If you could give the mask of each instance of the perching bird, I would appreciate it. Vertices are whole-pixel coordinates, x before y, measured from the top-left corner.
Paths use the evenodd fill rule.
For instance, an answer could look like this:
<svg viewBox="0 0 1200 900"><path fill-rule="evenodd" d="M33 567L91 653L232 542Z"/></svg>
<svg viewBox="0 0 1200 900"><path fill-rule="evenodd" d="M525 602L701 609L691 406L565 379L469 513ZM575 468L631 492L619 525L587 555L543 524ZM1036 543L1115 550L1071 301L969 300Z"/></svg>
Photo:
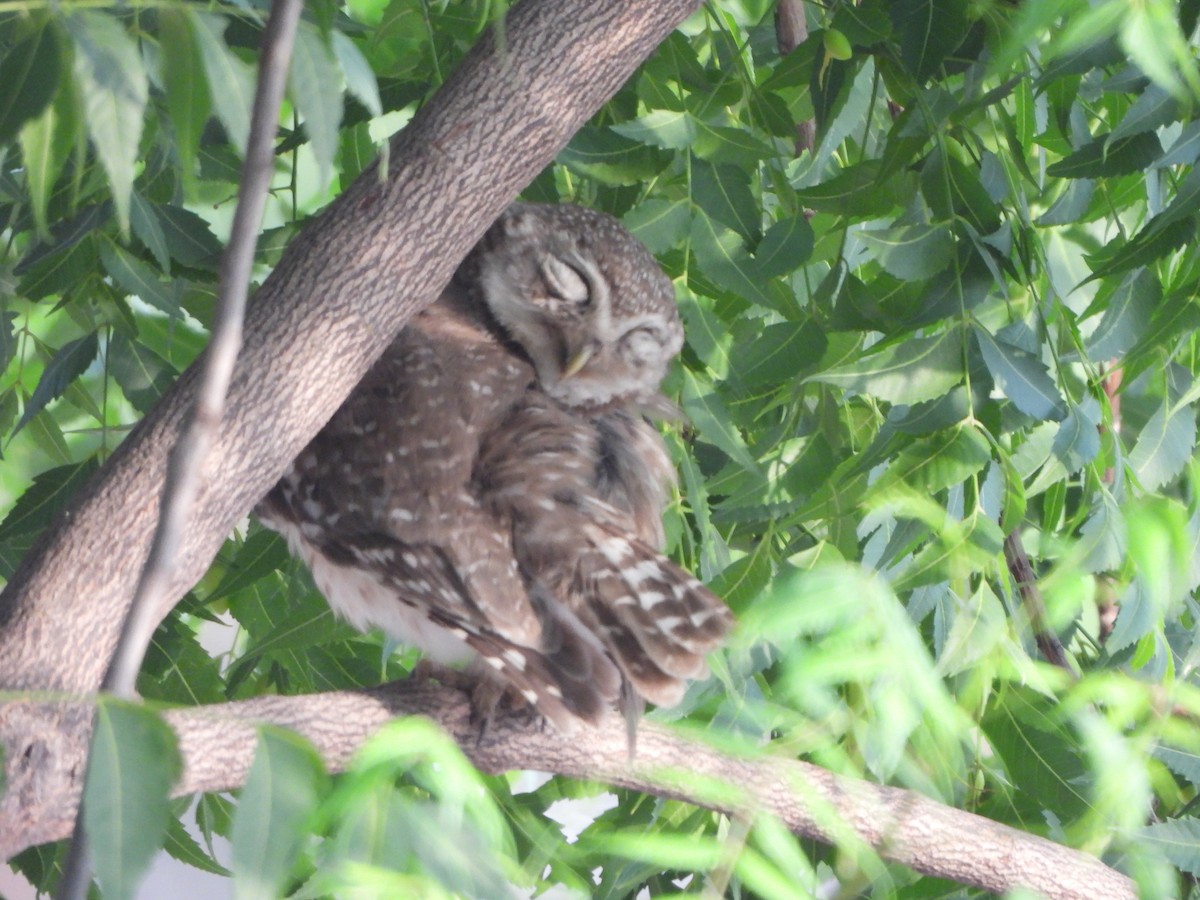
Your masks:
<svg viewBox="0 0 1200 900"><path fill-rule="evenodd" d="M336 612L362 630L375 626L441 665L468 666L489 684L516 691L563 730L598 718L616 704L632 719L644 699L664 706L679 702L687 680L706 675L705 654L719 645L733 623L728 608L692 576L662 554L662 510L675 474L660 436L642 415L669 407L657 389L683 338L671 284L648 251L613 218L582 207L516 204L502 215L460 268L453 285L434 305L415 317L259 506L262 521L283 534Z"/></svg>

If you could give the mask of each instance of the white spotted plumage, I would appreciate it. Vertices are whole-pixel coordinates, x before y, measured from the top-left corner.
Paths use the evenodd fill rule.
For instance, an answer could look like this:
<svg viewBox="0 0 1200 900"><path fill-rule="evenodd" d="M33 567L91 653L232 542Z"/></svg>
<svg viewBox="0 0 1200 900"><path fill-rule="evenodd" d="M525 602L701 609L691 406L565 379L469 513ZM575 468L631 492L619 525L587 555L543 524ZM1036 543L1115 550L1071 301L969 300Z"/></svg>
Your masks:
<svg viewBox="0 0 1200 900"><path fill-rule="evenodd" d="M476 671L514 690L562 727L595 720L613 704L676 703L688 679L705 675L704 654L719 645L732 623L728 609L698 581L663 555L661 513L674 472L660 437L640 411L668 408L657 385L683 342L672 286L647 251L612 218L583 208L516 205L503 215L460 269L454 287L408 325L320 434L305 449L258 508L262 521L283 533L335 610L358 628L378 627L449 665L473 661Z"/></svg>

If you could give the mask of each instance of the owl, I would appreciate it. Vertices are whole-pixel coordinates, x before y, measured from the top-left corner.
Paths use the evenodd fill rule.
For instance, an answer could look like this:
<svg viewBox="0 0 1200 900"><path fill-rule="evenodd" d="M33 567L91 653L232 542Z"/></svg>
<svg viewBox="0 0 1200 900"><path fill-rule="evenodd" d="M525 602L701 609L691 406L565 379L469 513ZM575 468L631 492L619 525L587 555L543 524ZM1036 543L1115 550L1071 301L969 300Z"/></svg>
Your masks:
<svg viewBox="0 0 1200 900"><path fill-rule="evenodd" d="M464 667L485 687L518 695L564 731L598 719L614 704L633 720L645 701L668 706L678 703L689 680L706 675L705 654L719 646L732 624L731 612L705 586L663 554L662 512L675 474L659 433L646 419L671 407L659 393L660 381L684 341L671 283L646 249L613 218L578 206L516 204L507 210L468 256L440 300L412 319L321 432L299 456L257 509L262 522L283 534L335 611L359 629L378 628L441 666Z"/></svg>

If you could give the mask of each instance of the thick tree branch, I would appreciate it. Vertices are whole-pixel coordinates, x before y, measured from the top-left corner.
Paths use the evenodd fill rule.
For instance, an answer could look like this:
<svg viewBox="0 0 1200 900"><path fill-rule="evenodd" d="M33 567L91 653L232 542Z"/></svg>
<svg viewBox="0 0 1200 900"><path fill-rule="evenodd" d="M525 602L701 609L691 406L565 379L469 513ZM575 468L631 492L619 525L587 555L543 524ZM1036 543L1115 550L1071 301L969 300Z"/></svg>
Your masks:
<svg viewBox="0 0 1200 900"><path fill-rule="evenodd" d="M229 410L209 455L206 478L175 569L156 610L156 622L205 570L225 536L333 412L409 316L436 297L461 259L499 212L553 157L679 21L697 5L695 0L527 0L511 9L501 31L484 37L440 90L393 142L387 181L372 167L296 238L249 308L243 349L229 389ZM73 505L26 558L0 598L0 688L89 692L99 683L152 538L168 448L173 445L196 398L197 370L194 365L122 444Z"/></svg>
<svg viewBox="0 0 1200 900"><path fill-rule="evenodd" d="M177 734L185 768L176 793L229 790L243 784L254 756L258 723L267 722L298 731L314 744L332 771L344 769L362 742L397 715L425 714L447 730L479 768L496 773L526 767L676 798L738 816L774 815L796 834L827 842L852 834L889 859L929 874L998 893L1023 885L1056 900L1112 900L1137 897L1131 881L1090 856L907 791L838 776L811 764L768 756L746 757L720 751L648 722L640 728L636 760L628 760L624 720L614 714L601 728L571 737L518 716L494 721L481 743L465 694L430 682L404 682L369 691L286 697L274 696L218 706L173 710L164 715ZM50 707L29 707L25 724L49 723ZM70 808L49 817L69 828ZM0 840L0 856L17 848ZM36 839L47 840L63 834L42 832Z"/></svg>

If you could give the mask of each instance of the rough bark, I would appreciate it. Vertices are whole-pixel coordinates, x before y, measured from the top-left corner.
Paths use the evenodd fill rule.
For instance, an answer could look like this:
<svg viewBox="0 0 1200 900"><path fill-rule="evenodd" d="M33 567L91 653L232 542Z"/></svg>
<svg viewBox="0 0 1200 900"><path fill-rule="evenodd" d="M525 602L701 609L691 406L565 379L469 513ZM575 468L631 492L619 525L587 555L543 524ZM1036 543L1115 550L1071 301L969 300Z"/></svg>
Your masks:
<svg viewBox="0 0 1200 900"><path fill-rule="evenodd" d="M386 182L370 168L295 239L253 301L247 317L244 346L229 391L227 412L208 458L208 471L169 588L157 601L160 620L206 569L227 534L324 423L407 319L439 294L461 258L514 195L549 163L580 126L612 95L671 29L697 5L697 0L527 0L511 10L499 35L485 36L432 100L393 142ZM25 559L0 597L0 690L82 695L97 689L149 548L170 448L194 403L197 369L194 365L129 436ZM0 800L0 833L29 830L62 798L77 795L84 734L75 714L33 721L8 709L0 720L10 790ZM34 756L41 762L35 771L20 764Z"/></svg>
<svg viewBox="0 0 1200 900"><path fill-rule="evenodd" d="M495 720L480 742L465 694L427 681L387 685L375 690L290 697L271 696L221 706L173 710L164 715L177 734L185 768L176 793L229 790L244 783L257 741L256 722L268 722L298 731L317 747L331 771L343 770L364 740L395 716L421 714L432 718L452 736L481 770L496 772L527 767L678 798L746 819L768 813L797 834L828 842L858 838L884 857L926 873L997 893L1024 886L1057 900L1130 900L1137 895L1132 883L1091 856L906 791L839 776L811 764L769 756L741 757L682 737L650 722L640 728L636 760L629 762L624 720L614 714L598 729L570 737L523 717ZM40 841L64 835L71 825L69 807L44 820ZM0 856L15 848L0 835ZM32 706L26 713L28 725L40 714Z"/></svg>

